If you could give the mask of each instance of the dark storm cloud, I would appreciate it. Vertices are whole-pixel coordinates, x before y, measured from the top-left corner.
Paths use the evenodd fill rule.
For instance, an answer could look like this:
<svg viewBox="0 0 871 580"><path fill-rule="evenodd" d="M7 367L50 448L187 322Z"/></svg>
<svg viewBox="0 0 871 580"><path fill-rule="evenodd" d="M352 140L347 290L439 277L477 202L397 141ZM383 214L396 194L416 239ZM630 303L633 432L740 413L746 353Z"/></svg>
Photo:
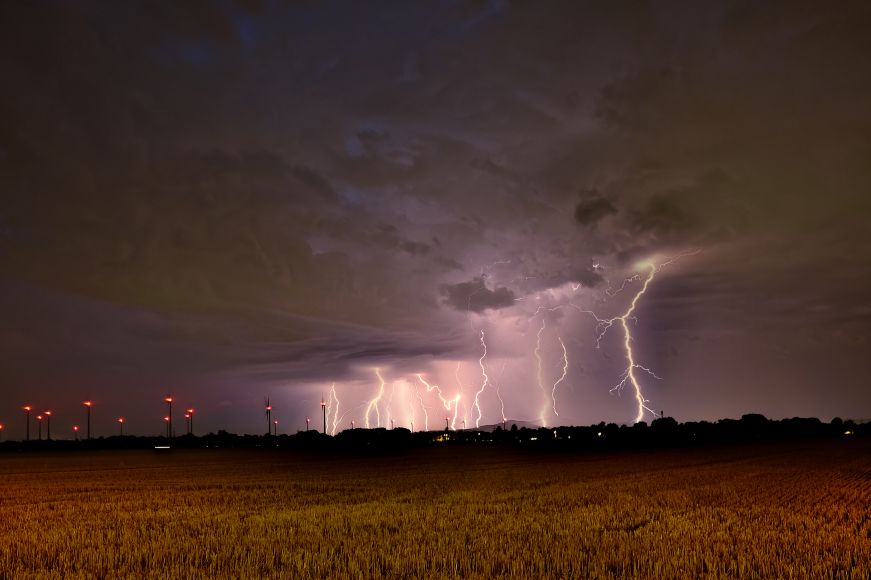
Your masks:
<svg viewBox="0 0 871 580"><path fill-rule="evenodd" d="M445 303L458 310L480 313L488 309L499 309L508 307L513 305L515 301L515 295L510 289L503 287L498 287L492 290L486 286L484 277L476 277L468 281L451 285L445 285L441 286L441 292L444 297Z"/></svg>
<svg viewBox="0 0 871 580"><path fill-rule="evenodd" d="M588 288L594 288L600 285L604 280L603 276L598 271L591 267L587 267L575 271L572 277L572 279L578 282Z"/></svg>
<svg viewBox="0 0 871 580"><path fill-rule="evenodd" d="M674 199L662 194L656 194L646 199L642 208L632 212L632 225L639 230L661 234L681 233L687 231L692 225L690 219Z"/></svg>
<svg viewBox="0 0 871 580"><path fill-rule="evenodd" d="M380 224L370 238L375 244L390 248L395 248L412 255L424 255L429 254L432 248L427 244L406 239L400 232L397 227L391 224Z"/></svg>
<svg viewBox="0 0 871 580"><path fill-rule="evenodd" d="M618 210L609 199L602 197L597 193L594 192L585 196L583 200L579 202L575 208L574 216L576 221L582 226L595 227L599 221L610 215L616 214Z"/></svg>
<svg viewBox="0 0 871 580"><path fill-rule="evenodd" d="M859 264L867 262L871 143L868 5L725 1L700 4L580 3L451 2L449 6L402 2L248 2L2 3L0 22L0 168L0 275L23 290L1 305L6 374L27 383L27 367L39 368L39 385L113 370L113 380L162 382L160 369L182 381L215 373L239 376L227 389L260 389L263 380L323 380L350 375L355 367L407 358L480 356L476 340L468 340L468 311L499 320L527 316L522 307L572 292L573 299L620 301L602 295L639 261L701 247L691 266L708 275L693 278L679 267L664 271L643 304L636 328L690 333L737 352L776 341L802 353L794 322L804 309L814 312L812 338L822 360L834 360L868 338L867 314L840 320L844 313L861 313L870 285ZM708 380L713 350L690 353L682 345L676 390ZM741 402L726 383L735 378L755 388L762 379L721 371L723 409ZM854 363L828 369L839 384L861 375ZM765 336L729 326L751 314L753 328L765 327ZM589 329L563 317L567 341ZM703 407L689 386L683 392L688 414ZM521 336L498 337L526 355ZM85 331L89 318L97 322L93 337ZM844 401L861 398L845 386Z"/></svg>
<svg viewBox="0 0 871 580"><path fill-rule="evenodd" d="M307 186L320 195L327 201L336 201L338 196L335 191L326 178L315 170L304 166L294 166L291 171L294 176L302 183Z"/></svg>

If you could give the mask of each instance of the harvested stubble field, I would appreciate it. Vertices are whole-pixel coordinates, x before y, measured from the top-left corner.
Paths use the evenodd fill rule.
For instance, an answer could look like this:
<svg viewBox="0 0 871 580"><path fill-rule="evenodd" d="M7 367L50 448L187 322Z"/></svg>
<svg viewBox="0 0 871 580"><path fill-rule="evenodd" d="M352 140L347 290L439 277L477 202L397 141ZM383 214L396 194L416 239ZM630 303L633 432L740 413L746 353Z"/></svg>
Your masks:
<svg viewBox="0 0 871 580"><path fill-rule="evenodd" d="M0 461L2 483L0 577L287 577L527 577L684 577L869 578L871 565L871 441L845 441L667 452L596 454L539 454L488 447L433 448L399 456L318 458L277 451L215 450L2 455Z"/></svg>

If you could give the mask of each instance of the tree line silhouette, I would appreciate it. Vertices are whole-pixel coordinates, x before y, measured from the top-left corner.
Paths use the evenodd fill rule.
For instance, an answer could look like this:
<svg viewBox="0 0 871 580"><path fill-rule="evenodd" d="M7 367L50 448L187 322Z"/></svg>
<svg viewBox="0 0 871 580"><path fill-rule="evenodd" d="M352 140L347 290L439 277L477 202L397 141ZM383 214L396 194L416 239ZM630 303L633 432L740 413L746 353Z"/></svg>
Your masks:
<svg viewBox="0 0 871 580"><path fill-rule="evenodd" d="M269 435L238 435L223 430L200 436L189 434L175 437L135 436L115 436L73 441L7 441L0 444L0 451L53 450L180 448L284 448L298 450L383 450L417 448L439 445L511 445L531 448L594 450L720 445L796 439L866 437L871 436L871 423L862 423L836 418L827 423L815 418L796 418L771 420L760 414L745 414L739 419L724 419L714 422L701 421L680 423L669 417L655 419L651 424L642 422L631 425L606 424L532 428L509 423L488 430L478 429L411 432L404 428L347 429L331 437L316 430L300 431L295 434Z"/></svg>

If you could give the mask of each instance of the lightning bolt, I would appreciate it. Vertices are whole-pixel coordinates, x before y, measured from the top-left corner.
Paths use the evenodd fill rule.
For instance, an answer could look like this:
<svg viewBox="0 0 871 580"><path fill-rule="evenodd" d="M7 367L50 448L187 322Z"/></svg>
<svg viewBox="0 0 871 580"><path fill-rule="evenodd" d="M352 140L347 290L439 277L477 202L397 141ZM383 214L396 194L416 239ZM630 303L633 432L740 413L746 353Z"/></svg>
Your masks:
<svg viewBox="0 0 871 580"><path fill-rule="evenodd" d="M503 427L507 420L505 412L505 408L504 401L501 395L501 379L504 373L506 367L506 363L504 361L501 369L498 378L494 383L495 391L498 399L500 403L500 411L503 425Z"/></svg>
<svg viewBox="0 0 871 580"><path fill-rule="evenodd" d="M332 417L331 436L336 434L339 417L339 408L340 404L335 387L335 383L332 383L330 391L330 401L328 409L331 413ZM333 409L333 401L335 401L335 406Z"/></svg>
<svg viewBox="0 0 871 580"><path fill-rule="evenodd" d="M537 379L538 385L547 398L547 392L544 384L541 351L541 342L542 334L546 327L546 320L542 317L542 323L537 335L536 346L533 353L537 363ZM540 417L541 425L543 426L547 426L546 415L546 406L542 408Z"/></svg>
<svg viewBox="0 0 871 580"><path fill-rule="evenodd" d="M413 433L414 429L414 424L415 412L413 400L412 395L408 397L410 415L409 416L410 429ZM408 387L409 391L413 393L413 388L411 384L407 382L405 383Z"/></svg>
<svg viewBox="0 0 871 580"><path fill-rule="evenodd" d="M610 282L608 282L606 287L605 292L609 297L613 297L623 292L628 285L637 281L642 277L638 274L636 274L623 280L621 285L617 290L612 290Z"/></svg>
<svg viewBox="0 0 871 580"><path fill-rule="evenodd" d="M392 418L391 415L391 408L393 399L395 392L395 380L391 384L391 388L389 396L386 403L386 410L387 414L385 424L387 426L391 425Z"/></svg>
<svg viewBox="0 0 871 580"><path fill-rule="evenodd" d="M568 367L568 359L567 350L561 337L558 338L562 351L563 364L561 376L554 382L551 394L553 405L554 415L559 416L557 409L556 398L556 391L559 384L564 381L567 375Z"/></svg>
<svg viewBox="0 0 871 580"><path fill-rule="evenodd" d="M369 401L366 411L365 418L365 424L366 428L370 428L370 414L374 408L377 420L377 426L381 427L381 415L378 405L384 393L386 383L380 373L380 369L375 367L374 372L380 383L379 391L375 397Z"/></svg>
<svg viewBox="0 0 871 580"><path fill-rule="evenodd" d="M482 416L482 412L480 407L479 398L489 383L489 378L486 372L484 361L487 355L487 347L485 337L485 332L482 328L480 335L480 340L483 351L482 355L479 359L479 364L483 378L481 386L475 395L473 409L477 409L477 416L475 422L476 428L480 426L480 421Z"/></svg>
<svg viewBox="0 0 871 580"><path fill-rule="evenodd" d="M461 396L464 390L464 386L460 378L461 361L457 361L457 366L455 372L455 377L458 387L458 391ZM466 418L469 411L469 406L463 398L464 409L463 416L463 422L465 425Z"/></svg>
<svg viewBox="0 0 871 580"><path fill-rule="evenodd" d="M422 397L420 391L419 386L415 391L421 407L423 411L424 415L424 431L428 431L428 412L425 405Z"/></svg>
<svg viewBox="0 0 871 580"><path fill-rule="evenodd" d="M598 348L603 337L614 324L619 323L625 333L623 342L627 365L621 376L620 382L610 388L611 392L621 392L629 383L633 388L637 406L636 423L643 420L645 410L656 416L656 412L647 405L649 401L644 396L636 373L638 369L657 379L661 379L653 371L637 362L632 347L632 337L628 321L632 318L639 301L646 292L658 272L683 257L697 254L700 250L694 250L668 259L658 266L651 261L647 263L649 269L638 292L634 295L627 310L622 314L609 319L603 319L590 310L577 310L589 314L596 320L597 344ZM621 287L614 295L623 290L627 284L633 281L642 279L641 273L626 279Z"/></svg>
<svg viewBox="0 0 871 580"><path fill-rule="evenodd" d="M445 399L439 386L430 384L423 377L421 373L415 374L419 380L426 388L427 392L431 392L435 391L446 411L454 410L453 419L451 423L451 428L455 429L457 414L460 398L460 394L455 395L455 397L451 399Z"/></svg>

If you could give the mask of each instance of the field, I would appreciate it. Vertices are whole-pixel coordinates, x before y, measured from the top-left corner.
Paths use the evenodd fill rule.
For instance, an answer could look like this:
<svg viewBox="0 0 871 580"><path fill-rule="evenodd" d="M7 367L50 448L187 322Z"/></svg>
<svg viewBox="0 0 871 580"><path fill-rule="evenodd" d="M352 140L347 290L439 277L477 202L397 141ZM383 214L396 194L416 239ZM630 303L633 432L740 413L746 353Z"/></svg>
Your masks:
<svg viewBox="0 0 871 580"><path fill-rule="evenodd" d="M205 450L0 455L0 535L0 577L286 577L427 577L684 577L869 578L871 567L871 441L845 440L719 449L601 454L546 454L488 447L441 447L386 457L314 457L272 450Z"/></svg>

